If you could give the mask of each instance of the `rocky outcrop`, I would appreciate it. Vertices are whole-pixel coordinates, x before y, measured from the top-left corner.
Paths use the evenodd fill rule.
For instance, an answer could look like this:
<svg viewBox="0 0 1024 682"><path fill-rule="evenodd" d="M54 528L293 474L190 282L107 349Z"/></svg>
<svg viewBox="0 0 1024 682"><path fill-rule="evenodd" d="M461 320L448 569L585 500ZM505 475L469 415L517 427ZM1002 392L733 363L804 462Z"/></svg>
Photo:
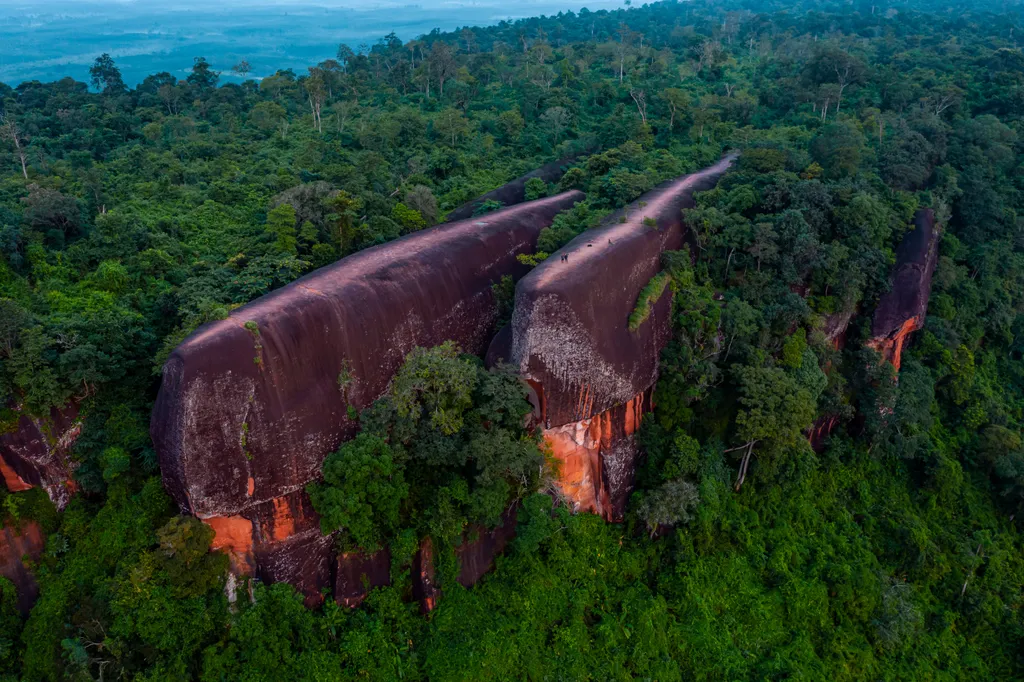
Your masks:
<svg viewBox="0 0 1024 682"><path fill-rule="evenodd" d="M73 402L60 409L52 408L48 417L39 418L21 414L14 430L0 435L0 472L9 491L18 492L34 487L42 487L58 509L64 509L77 487L72 477L75 465L70 456L70 452L81 431L82 421L80 417L77 403Z"/></svg>
<svg viewBox="0 0 1024 682"><path fill-rule="evenodd" d="M580 192L568 192L464 221L446 224L352 255L232 312L228 319L203 326L172 353L164 368L163 382L153 411L151 430L166 487L182 509L208 521L219 533L214 543L228 551L237 570L253 572L264 580L288 580L316 602L321 588L329 586L332 562L331 539L322 537L303 487L318 476L323 459L356 431L355 415L382 395L408 352L417 346L431 347L452 339L468 352L482 354L493 334L497 311L491 286L505 275L520 276L525 269L515 257L533 250L540 232L557 214L583 198Z"/></svg>
<svg viewBox="0 0 1024 682"><path fill-rule="evenodd" d="M567 169L581 154L575 154L557 161L546 164L510 182L480 196L447 213L446 221L451 222L471 218L476 210L487 201L497 202L506 207L519 204L525 201L526 184L530 179L537 178L546 183L557 182L565 173Z"/></svg>
<svg viewBox="0 0 1024 682"><path fill-rule="evenodd" d="M685 234L682 209L694 206L693 193L712 188L736 159L732 154L707 169L661 185L612 218L602 227L585 232L542 263L517 285L511 331L510 360L530 386L537 421L545 428L545 439L562 465L562 489L576 508L594 511L613 521L620 519L632 487L636 446L632 435L645 411L652 409L646 394L656 382L660 352L670 339L670 295L662 295L651 307L648 317L633 331L627 324L641 291L661 269L661 252L683 247Z"/></svg>
<svg viewBox="0 0 1024 682"><path fill-rule="evenodd" d="M454 549L460 572L455 579L465 588L473 587L486 573L493 569L495 561L516 534L518 504L514 504L503 514L500 526L490 529L476 524L466 530L459 545ZM413 597L419 601L422 613L428 613L435 608L443 592L437 580L435 568L435 550L433 540L428 536L422 540L412 563L412 575Z"/></svg>
<svg viewBox="0 0 1024 682"><path fill-rule="evenodd" d="M373 588L390 585L391 553L385 548L372 554L356 552L339 554L336 559L336 566L333 595L338 604L343 606L354 607L359 605Z"/></svg>
<svg viewBox="0 0 1024 682"><path fill-rule="evenodd" d="M459 566L458 583L467 588L474 585L488 572L493 568L497 556L503 553L506 546L516 535L518 504L515 504L504 514L500 525L492 530L481 526L473 526L465 533L463 541L455 551Z"/></svg>
<svg viewBox="0 0 1024 682"><path fill-rule="evenodd" d="M914 218L914 227L903 239L897 251L897 258L891 279L891 289L881 297L872 320L872 339L867 343L898 370L900 366L902 350L910 334L924 326L931 286L931 282L938 257L938 247L940 232L932 209L919 209Z"/></svg>
<svg viewBox="0 0 1024 682"><path fill-rule="evenodd" d="M17 591L19 611L26 615L38 596L39 591L36 579L25 564L25 560L38 561L46 544L40 525L32 520L18 525L4 526L0 534L0 575L13 583Z"/></svg>

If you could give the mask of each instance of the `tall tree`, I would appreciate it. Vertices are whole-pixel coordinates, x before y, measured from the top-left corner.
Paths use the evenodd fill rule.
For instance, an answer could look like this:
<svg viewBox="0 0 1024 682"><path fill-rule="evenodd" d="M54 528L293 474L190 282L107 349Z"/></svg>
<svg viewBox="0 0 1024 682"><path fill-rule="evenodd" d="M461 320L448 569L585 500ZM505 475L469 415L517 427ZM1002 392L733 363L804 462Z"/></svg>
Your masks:
<svg viewBox="0 0 1024 682"><path fill-rule="evenodd" d="M98 57L90 68L91 81L93 88L105 94L121 94L127 89L121 74L112 57L105 53Z"/></svg>

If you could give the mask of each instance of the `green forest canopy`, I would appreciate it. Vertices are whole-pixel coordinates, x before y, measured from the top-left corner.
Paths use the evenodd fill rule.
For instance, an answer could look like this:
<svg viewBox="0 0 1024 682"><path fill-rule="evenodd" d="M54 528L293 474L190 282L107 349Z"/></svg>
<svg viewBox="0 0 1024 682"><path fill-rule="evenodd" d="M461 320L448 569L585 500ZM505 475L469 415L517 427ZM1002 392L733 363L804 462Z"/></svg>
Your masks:
<svg viewBox="0 0 1024 682"><path fill-rule="evenodd" d="M1019 8L996 3L727 2L657 3L623 11L571 13L401 41L385 37L363 55L347 50L308 70L218 87L218 73L200 57L185 82L162 72L127 90L112 59L98 58L90 82L0 84L0 429L13 429L16 403L35 415L80 398L86 421L74 453L81 493L58 515L37 490L2 496L8 525L36 518L49 533L46 551L36 568L42 596L25 620L15 613L11 586L0 580L0 674L9 679L753 679L1019 679L1024 673L1024 560L1020 532L1024 485L1022 426L1024 274L1020 152L1024 94ZM588 199L543 233L540 258L663 180L700 168L729 148L743 151L739 163L688 215L699 244L695 254L665 257L674 299L673 340L663 356L655 413L640 433L647 454L627 524L615 525L554 507L533 474L537 453L515 417L523 402L506 374L485 372L450 346L410 357L438 379L415 391L403 383L363 417L371 429L329 459L318 495L328 528L343 527L344 542L392 546L394 585L374 591L361 608L306 610L290 585L258 586L255 602L229 606L223 593L227 558L209 551L212 531L194 519L177 516L162 487L146 427L163 357L194 328L343 255L439 222L446 211L524 172L596 141L602 149L576 165L559 184L585 190ZM935 208L944 228L927 321L904 356L898 384L865 346L873 310L915 209ZM470 591L454 583L452 544L469 521L491 522L510 497L521 498L519 533L495 571ZM419 536L428 532L442 541L439 569L445 596L428 619L409 600L408 560ZM804 433L814 419L831 414L843 423L821 455L810 451ZM843 350L825 342L825 315L855 312ZM455 406L442 423L417 417L432 400ZM756 442L747 480L736 492L739 457ZM560 188L533 186L532 197Z"/></svg>

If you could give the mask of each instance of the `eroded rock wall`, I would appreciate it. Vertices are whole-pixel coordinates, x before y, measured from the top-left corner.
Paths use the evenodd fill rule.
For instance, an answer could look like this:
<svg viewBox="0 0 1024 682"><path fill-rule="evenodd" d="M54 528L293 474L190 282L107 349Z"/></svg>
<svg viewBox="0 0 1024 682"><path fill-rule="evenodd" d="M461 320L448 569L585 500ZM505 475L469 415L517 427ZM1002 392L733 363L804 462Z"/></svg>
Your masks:
<svg viewBox="0 0 1024 682"><path fill-rule="evenodd" d="M18 492L34 487L42 487L58 509L64 509L77 487L72 477L75 465L70 456L70 452L81 431L81 423L77 403L73 402L61 409L53 408L47 418L32 417L22 413L14 430L0 436L0 472L9 491Z"/></svg>
<svg viewBox="0 0 1024 682"><path fill-rule="evenodd" d="M525 269L515 257L533 251L540 232L558 213L584 198L580 192L568 192L463 221L445 224L345 258L232 312L228 319L204 326L178 346L167 361L150 428L166 487L182 509L208 521L219 533L215 543L229 551L236 569L269 580L285 580L299 587L314 603L330 581L332 561L331 538L323 538L303 487L318 476L323 459L356 431L355 414L382 395L408 352L417 346L431 347L452 339L468 352L482 354L493 333L497 312L491 286L505 275L519 276Z"/></svg>
<svg viewBox="0 0 1024 682"><path fill-rule="evenodd" d="M634 476L639 453L635 435L645 413L651 410L651 390L639 394L625 404L616 406L589 418L542 430L545 443L558 463L558 486L574 511L585 511L598 514L610 521L617 521L621 519L634 485Z"/></svg>
<svg viewBox="0 0 1024 682"><path fill-rule="evenodd" d="M902 350L910 334L924 326L934 270L938 259L938 245L941 230L935 221L933 209L919 209L914 218L914 227L903 239L897 251L897 260L892 274L890 291L882 296L872 318L872 337L868 344L877 351L898 370L900 366Z"/></svg>
<svg viewBox="0 0 1024 682"><path fill-rule="evenodd" d="M562 462L563 491L577 508L598 512L610 520L620 519L632 487L636 449L631 437L644 412L652 409L646 394L656 382L660 353L671 337L671 295L662 295L638 330L631 331L627 322L642 289L661 269L661 252L682 248L686 234L681 210L694 206L693 193L712 188L735 160L732 154L707 169L660 185L623 211L612 216L603 227L585 232L542 263L517 285L508 357L530 386L538 420L554 453Z"/></svg>
<svg viewBox="0 0 1024 682"><path fill-rule="evenodd" d="M39 590L34 576L25 564L25 560L34 561L38 560L45 546L45 540L41 527L33 520L18 525L4 526L0 534L0 575L13 583L17 591L19 611L24 614L28 613L38 596Z"/></svg>

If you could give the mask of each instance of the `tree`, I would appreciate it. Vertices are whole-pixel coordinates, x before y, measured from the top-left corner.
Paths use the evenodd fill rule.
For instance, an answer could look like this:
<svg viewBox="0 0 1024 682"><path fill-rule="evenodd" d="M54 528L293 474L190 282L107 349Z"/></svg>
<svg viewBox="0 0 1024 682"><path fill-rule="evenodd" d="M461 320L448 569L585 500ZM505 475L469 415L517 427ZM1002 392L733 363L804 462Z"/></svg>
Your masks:
<svg viewBox="0 0 1024 682"><path fill-rule="evenodd" d="M266 227L266 231L274 240L275 250L285 255L295 256L297 243L296 230L296 213L294 207L287 203L282 203L268 213Z"/></svg>
<svg viewBox="0 0 1024 682"><path fill-rule="evenodd" d="M416 185L407 192L405 196L405 204L420 214L425 221L427 226L435 224L438 218L438 210L437 201L429 187L422 185Z"/></svg>
<svg viewBox="0 0 1024 682"><path fill-rule="evenodd" d="M851 85L864 82L867 75L867 68L861 60L834 45L825 45L820 48L807 66L807 73L812 81L819 84L833 82L837 85L836 98L836 113L839 113L843 95L846 88Z"/></svg>
<svg viewBox="0 0 1024 682"><path fill-rule="evenodd" d="M541 115L540 120L551 136L553 144L557 144L562 134L569 125L571 116L569 111L563 107L551 107Z"/></svg>
<svg viewBox="0 0 1024 682"><path fill-rule="evenodd" d="M127 89L123 81L122 76L113 59L109 54L105 53L98 57L90 68L91 81L93 88L100 91L104 94L121 94Z"/></svg>
<svg viewBox="0 0 1024 682"><path fill-rule="evenodd" d="M28 180L27 167L26 163L27 157L25 146L25 140L15 120L8 114L0 114L0 138L4 138L10 141L20 162L23 176L25 180Z"/></svg>
<svg viewBox="0 0 1024 682"><path fill-rule="evenodd" d="M442 41L438 41L433 43L428 59L431 72L437 78L439 86L439 97L443 97L444 93L444 85L447 80L456 74L457 66L457 62L450 46Z"/></svg>
<svg viewBox="0 0 1024 682"><path fill-rule="evenodd" d="M322 133L322 123L321 112L327 96L327 90L323 71L317 67L309 67L309 75L303 83L312 112L315 126L318 132Z"/></svg>
<svg viewBox="0 0 1024 682"><path fill-rule="evenodd" d="M244 80L251 71L250 63L246 59L242 59L232 67L231 71Z"/></svg>
<svg viewBox="0 0 1024 682"><path fill-rule="evenodd" d="M804 442L803 432L815 418L815 397L792 377L780 368L739 365L734 370L738 385L740 410L736 417L737 436L744 444L738 448L745 451L735 486L738 491L745 480L750 459L754 446L761 442L771 449L792 447Z"/></svg>
<svg viewBox="0 0 1024 682"><path fill-rule="evenodd" d="M347 73L348 69L356 55L356 54L349 45L343 43L339 45L336 55L337 59L341 66L343 71Z"/></svg>
<svg viewBox="0 0 1024 682"><path fill-rule="evenodd" d="M350 547L371 551L376 549L398 529L400 508L409 491L403 475L404 467L402 460L382 438L361 432L354 440L344 443L341 448L326 459L323 466L323 483L310 484L307 489L314 507L321 518L321 530L325 535L341 529Z"/></svg>
<svg viewBox="0 0 1024 682"><path fill-rule="evenodd" d="M448 107L440 112L434 120L434 129L442 136L450 139L450 144L454 147L459 137L469 132L469 122L460 111L452 107Z"/></svg>
<svg viewBox="0 0 1024 682"><path fill-rule="evenodd" d="M689 522L700 501L698 489L694 484L684 480L675 480L667 482L644 497L638 511L638 515L645 523L652 539L660 527L671 527Z"/></svg>
<svg viewBox="0 0 1024 682"><path fill-rule="evenodd" d="M205 57L195 57L193 66L189 75L186 80L189 84L201 90L208 90L216 87L219 77L219 72L213 71Z"/></svg>
<svg viewBox="0 0 1024 682"><path fill-rule="evenodd" d="M689 106L689 96L683 91L677 88L667 88L663 93L662 97L666 102L669 108L670 112L669 130L672 131L677 118L681 118L688 112Z"/></svg>

